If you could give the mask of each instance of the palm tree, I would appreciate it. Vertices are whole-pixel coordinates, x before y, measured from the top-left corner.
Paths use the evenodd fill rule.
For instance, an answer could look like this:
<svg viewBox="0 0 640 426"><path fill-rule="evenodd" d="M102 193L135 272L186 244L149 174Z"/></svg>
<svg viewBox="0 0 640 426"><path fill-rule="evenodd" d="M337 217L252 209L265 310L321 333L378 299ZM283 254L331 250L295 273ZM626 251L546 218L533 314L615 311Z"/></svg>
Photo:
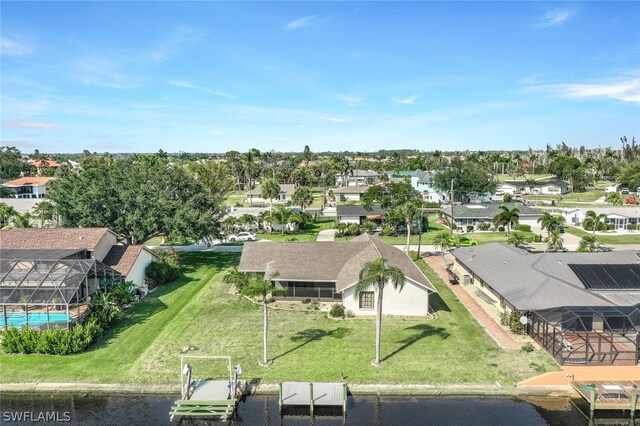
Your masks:
<svg viewBox="0 0 640 426"><path fill-rule="evenodd" d="M274 179L266 179L261 185L261 197L264 199L269 199L270 203L270 213L273 213L273 199L278 197L280 193L280 184Z"/></svg>
<svg viewBox="0 0 640 426"><path fill-rule="evenodd" d="M238 219L236 217L230 216L224 219L224 221L225 227L228 233L229 232L233 232L233 230L238 221Z"/></svg>
<svg viewBox="0 0 640 426"><path fill-rule="evenodd" d="M252 225L256 222L256 218L252 215L248 213L242 215L239 219L239 223L246 227L247 225L249 228L250 231L251 229L251 225Z"/></svg>
<svg viewBox="0 0 640 426"><path fill-rule="evenodd" d="M3 225L7 225L9 221L9 219L15 215L16 214L16 210L12 207L4 203L0 203L0 218L2 222Z"/></svg>
<svg viewBox="0 0 640 426"><path fill-rule="evenodd" d="M580 252L594 252L600 250L600 245L597 241L595 235L588 235L581 238L577 251Z"/></svg>
<svg viewBox="0 0 640 426"><path fill-rule="evenodd" d="M299 228L303 228L306 222L305 218L304 213L300 213L295 212L291 213L290 212L288 219L288 223L291 223L296 225L296 233Z"/></svg>
<svg viewBox="0 0 640 426"><path fill-rule="evenodd" d="M592 234L595 239L595 234L596 230L606 230L606 226L607 214L596 214L594 210L590 210L585 213L585 218L583 221L583 228L586 230L591 230L593 234Z"/></svg>
<svg viewBox="0 0 640 426"><path fill-rule="evenodd" d="M26 212L22 214L16 212L13 217L13 222L16 228L31 228L32 226L31 221L32 217L30 213Z"/></svg>
<svg viewBox="0 0 640 426"><path fill-rule="evenodd" d="M258 214L258 217L259 227L261 223L264 230L268 224L269 232L270 233L272 232L272 228L271 223L273 219L272 214L267 211L263 211Z"/></svg>
<svg viewBox="0 0 640 426"><path fill-rule="evenodd" d="M549 234L544 240L547 244L547 251L557 251L563 249L564 245L564 239L561 234L559 229L553 228L549 233Z"/></svg>
<svg viewBox="0 0 640 426"><path fill-rule="evenodd" d="M622 196L619 192L615 191L617 192L612 192L606 195L605 200L606 202L610 203L615 206L623 205L623 201Z"/></svg>
<svg viewBox="0 0 640 426"><path fill-rule="evenodd" d="M402 291L405 281L404 273L397 266L388 266L385 258L381 257L365 263L359 273L359 280L355 287L355 297L358 297L360 293L372 287L377 288L376 327L376 347L375 358L372 363L375 367L381 364L380 349L382 318L383 294L386 285L391 284L393 288Z"/></svg>
<svg viewBox="0 0 640 426"><path fill-rule="evenodd" d="M452 241L451 236L448 231L440 231L434 235L433 239L433 243L434 247L442 252L443 258L445 252L452 248Z"/></svg>
<svg viewBox="0 0 640 426"><path fill-rule="evenodd" d="M404 220L407 235L406 242L406 246L405 251L409 254L410 245L411 231L411 227L413 223L414 219L420 212L419 208L415 202L406 202L395 209L395 213Z"/></svg>
<svg viewBox="0 0 640 426"><path fill-rule="evenodd" d="M541 228L547 230L548 234L550 229L551 229L554 222L553 216L548 212L544 212L543 215L538 218L537 221L541 226Z"/></svg>
<svg viewBox="0 0 640 426"><path fill-rule="evenodd" d="M239 290L243 296L258 298L263 303L263 359L259 364L262 366L269 366L273 361L268 358L268 310L269 296L277 296L279 295L286 296L286 292L283 288L274 287L271 280L277 276L277 274L271 274L268 280L259 275L253 275L240 286Z"/></svg>
<svg viewBox="0 0 640 426"><path fill-rule="evenodd" d="M511 232L512 225L518 225L519 221L519 212L520 212L518 208L509 209L507 205L500 205L499 207L500 211L494 216L493 220L495 227L503 226L507 226L507 235L510 236Z"/></svg>
<svg viewBox="0 0 640 426"><path fill-rule="evenodd" d="M513 245L515 247L519 247L525 243L526 242L526 238L524 234L520 232L514 232L507 240L507 244Z"/></svg>
<svg viewBox="0 0 640 426"><path fill-rule="evenodd" d="M52 203L48 201L42 201L38 203L33 207L34 216L40 219L40 228L44 227L44 223L45 219L53 219L54 207Z"/></svg>
<svg viewBox="0 0 640 426"><path fill-rule="evenodd" d="M258 165L257 160L261 153L256 149L252 149L245 153L240 156L240 161L242 165L242 170L246 180L246 189L249 193L252 189L253 181L258 171ZM250 194L250 205L253 206L252 200L252 196Z"/></svg>
<svg viewBox="0 0 640 426"><path fill-rule="evenodd" d="M277 206L275 210L271 215L272 218L276 223L281 225L281 234L284 235L285 231L286 224L289 223L289 220L291 213L285 206Z"/></svg>

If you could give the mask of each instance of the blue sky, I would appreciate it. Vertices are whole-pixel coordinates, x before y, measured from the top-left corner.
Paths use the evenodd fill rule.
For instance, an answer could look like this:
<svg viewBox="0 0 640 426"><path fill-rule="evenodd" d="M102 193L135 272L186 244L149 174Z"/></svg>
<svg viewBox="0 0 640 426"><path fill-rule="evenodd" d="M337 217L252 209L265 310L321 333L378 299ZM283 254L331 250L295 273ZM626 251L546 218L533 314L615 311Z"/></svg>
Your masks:
<svg viewBox="0 0 640 426"><path fill-rule="evenodd" d="M78 152L83 151L135 152L176 151L219 152L257 148L261 150L300 151L306 143L314 151L371 150L413 148L424 150L540 148L563 141L572 146L618 146L620 136L640 138L640 2L490 2L18 2L8 2L2 2L1 37L2 145L16 146L26 152Z"/></svg>

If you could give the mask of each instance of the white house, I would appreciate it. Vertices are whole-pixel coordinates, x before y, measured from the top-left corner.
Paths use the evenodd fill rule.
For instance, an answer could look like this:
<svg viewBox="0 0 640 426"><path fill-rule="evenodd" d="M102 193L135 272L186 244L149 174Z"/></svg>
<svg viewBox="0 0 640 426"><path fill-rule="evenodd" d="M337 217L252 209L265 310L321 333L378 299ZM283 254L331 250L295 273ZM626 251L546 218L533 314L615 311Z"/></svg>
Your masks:
<svg viewBox="0 0 640 426"><path fill-rule="evenodd" d="M336 186L364 186L369 185L379 180L380 180L380 174L374 171L370 170L363 170L355 169L345 175L341 173L335 173L336 182Z"/></svg>
<svg viewBox="0 0 640 426"><path fill-rule="evenodd" d="M541 180L536 182L524 181L506 181L499 184L496 191L497 193L501 193L515 195L560 195L568 192L568 187L566 183L560 180Z"/></svg>
<svg viewBox="0 0 640 426"><path fill-rule="evenodd" d="M493 224L493 218L501 211L500 206L505 205L510 209L519 208L519 224L536 226L538 218L542 216L542 211L538 209L532 208L521 203L499 203L493 202L491 203L469 204L462 204L454 205L453 214L456 225L464 229L468 226L473 226L475 230L481 222ZM448 206L441 209L442 214L450 221L451 216L451 208Z"/></svg>
<svg viewBox="0 0 640 426"><path fill-rule="evenodd" d="M152 251L141 245L113 245L102 263L104 263L120 273L124 277L126 281L133 281L139 287L144 287L146 278L146 267L153 261L158 259L158 256Z"/></svg>
<svg viewBox="0 0 640 426"><path fill-rule="evenodd" d="M5 182L1 185L13 191L15 198L45 198L48 187L48 183L55 178L51 177L23 177Z"/></svg>
<svg viewBox="0 0 640 426"><path fill-rule="evenodd" d="M574 226L581 226L586 216L586 212L590 210L594 211L598 215L603 214L607 216L606 223L612 226L614 230L619 230L626 229L628 225L635 225L640 223L640 206L621 207L586 208L572 208L558 209L557 213L565 217L567 223Z"/></svg>
<svg viewBox="0 0 640 426"><path fill-rule="evenodd" d="M383 314L388 315L429 317L433 312L429 304L429 295L436 292L435 288L406 253L366 233L347 242L266 243L248 244L244 247L238 268L240 272L260 274L273 281L276 286L286 290L288 299L316 299L340 302L349 310L358 316L367 316L374 315L379 290L372 287L356 295L354 290L359 278L359 273L365 263L380 257L387 259L388 264L400 268L406 277L402 291L394 290L392 286L385 287L383 302Z"/></svg>
<svg viewBox="0 0 640 426"><path fill-rule="evenodd" d="M280 191L277 197L272 201L275 203L285 203L291 201L291 198L295 189L295 184L280 184ZM261 187L259 186L247 192L246 197L246 202L253 203L263 204L267 204L271 201L268 199L263 199L261 193Z"/></svg>

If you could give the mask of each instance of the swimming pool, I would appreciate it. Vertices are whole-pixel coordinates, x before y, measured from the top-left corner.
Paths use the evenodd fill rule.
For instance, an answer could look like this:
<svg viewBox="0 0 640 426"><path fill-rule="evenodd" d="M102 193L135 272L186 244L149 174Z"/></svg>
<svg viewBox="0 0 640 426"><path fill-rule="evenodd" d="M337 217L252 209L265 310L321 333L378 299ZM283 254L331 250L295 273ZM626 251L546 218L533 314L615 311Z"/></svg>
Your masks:
<svg viewBox="0 0 640 426"><path fill-rule="evenodd" d="M29 327L34 328L39 326L48 322L61 322L65 323L68 321L68 317L66 313L54 313L50 312L48 319L46 313L36 312L28 313L28 323ZM27 315L23 312L14 312L10 313L7 313L7 327L13 327L20 328L27 325ZM4 329L5 323L4 316L0 312L0 323Z"/></svg>

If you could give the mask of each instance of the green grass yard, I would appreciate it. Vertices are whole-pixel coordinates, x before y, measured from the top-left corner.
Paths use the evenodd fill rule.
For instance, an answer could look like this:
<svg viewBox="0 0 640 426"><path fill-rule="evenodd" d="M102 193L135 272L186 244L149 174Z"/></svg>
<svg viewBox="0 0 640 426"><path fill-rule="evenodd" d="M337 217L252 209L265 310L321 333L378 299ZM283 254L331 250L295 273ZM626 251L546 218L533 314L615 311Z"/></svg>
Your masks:
<svg viewBox="0 0 640 426"><path fill-rule="evenodd" d="M636 234L616 235L601 235L597 234L596 237L597 241L603 244L640 244L640 233L634 233ZM589 235L593 233L582 230L582 229L570 226L565 226L566 232L579 237L583 237Z"/></svg>
<svg viewBox="0 0 640 426"><path fill-rule="evenodd" d="M270 311L270 357L276 361L270 368L257 366L262 350L262 307L228 293L229 286L221 281L221 270L238 262L238 255L227 253L184 253L184 276L176 282L154 292L137 305L101 340L86 353L70 356L21 355L0 354L3 382L77 382L145 384L177 384L179 376L179 359L183 346L198 347L191 355L228 355L243 367L244 379L272 383L284 380L338 381L342 372L350 383L467 383L512 385L521 379L559 368L545 352L504 351L498 348L437 276L421 260L419 265L438 288L439 294L431 300L439 316L437 320L385 318L383 322L382 354L386 364L380 368L371 367L370 362L374 355L374 319L332 320L319 311ZM221 371L199 372L213 375Z"/></svg>
<svg viewBox="0 0 640 426"><path fill-rule="evenodd" d="M257 238L280 242L295 241L302 242L315 241L319 231L327 229L333 229L335 226L335 219L333 218L322 216L318 216L312 224L308 225L306 229L297 234L285 233L283 236L278 230L271 234L265 233L256 233Z"/></svg>

